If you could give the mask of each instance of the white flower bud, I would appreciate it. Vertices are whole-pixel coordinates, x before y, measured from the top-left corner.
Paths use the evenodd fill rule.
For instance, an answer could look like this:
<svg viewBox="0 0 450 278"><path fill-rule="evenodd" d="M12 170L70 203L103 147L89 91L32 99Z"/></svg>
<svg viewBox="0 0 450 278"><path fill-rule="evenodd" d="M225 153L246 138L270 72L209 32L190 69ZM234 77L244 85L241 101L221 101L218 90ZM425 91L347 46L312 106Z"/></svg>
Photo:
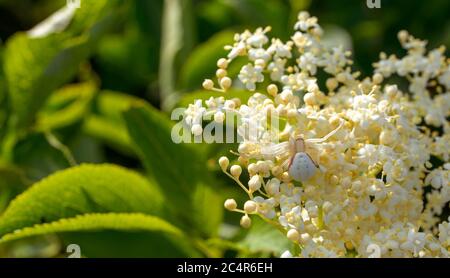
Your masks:
<svg viewBox="0 0 450 278"><path fill-rule="evenodd" d="M218 60L217 63L217 67L224 69L226 69L228 66L228 60L224 58L222 58Z"/></svg>
<svg viewBox="0 0 450 278"><path fill-rule="evenodd" d="M213 81L209 79L205 79L203 83L202 84L203 88L207 90L209 90L213 89L214 85Z"/></svg>
<svg viewBox="0 0 450 278"><path fill-rule="evenodd" d="M256 212L257 208L257 206L256 202L249 200L250 201L246 201L244 205L244 210L247 214L251 214Z"/></svg>
<svg viewBox="0 0 450 278"><path fill-rule="evenodd" d="M404 42L402 41L406 41L409 35L407 31L406 30L402 30L398 32L398 37L399 41Z"/></svg>
<svg viewBox="0 0 450 278"><path fill-rule="evenodd" d="M248 228L251 226L251 221L252 223L251 219L248 215L244 215L241 219L240 222L240 224L242 227L247 229Z"/></svg>
<svg viewBox="0 0 450 278"><path fill-rule="evenodd" d="M229 159L227 157L223 156L219 158L219 164L222 170L225 171L226 171L227 168L229 164Z"/></svg>
<svg viewBox="0 0 450 278"><path fill-rule="evenodd" d="M332 91L338 87L338 83L336 79L334 78L328 78L326 82L326 87L331 91Z"/></svg>
<svg viewBox="0 0 450 278"><path fill-rule="evenodd" d="M377 84L379 84L383 82L383 77L380 73L376 73L372 76L374 77L372 78L374 83Z"/></svg>
<svg viewBox="0 0 450 278"><path fill-rule="evenodd" d="M225 77L226 75L227 77L227 71L223 69L219 69L216 71L216 75L219 80Z"/></svg>
<svg viewBox="0 0 450 278"><path fill-rule="evenodd" d="M250 179L248 183L250 191L253 192L257 191L261 186L261 179L259 175L255 175Z"/></svg>
<svg viewBox="0 0 450 278"><path fill-rule="evenodd" d="M232 167L231 165L230 172L233 176L233 177L237 178L241 175L242 171L242 168L238 165L233 165Z"/></svg>
<svg viewBox="0 0 450 278"><path fill-rule="evenodd" d="M232 82L231 78L228 77L224 77L220 79L220 84L223 89L226 90L230 88L232 84Z"/></svg>
<svg viewBox="0 0 450 278"><path fill-rule="evenodd" d="M236 209L237 208L237 204L235 200L233 199L227 199L224 204L224 206L227 210L232 211Z"/></svg>
<svg viewBox="0 0 450 278"><path fill-rule="evenodd" d="M299 232L295 229L290 229L287 233L287 238L290 240L294 242L298 242L300 238L300 236Z"/></svg>
<svg viewBox="0 0 450 278"><path fill-rule="evenodd" d="M274 84L270 84L269 86L268 84L267 90L268 94L274 97L277 95L278 91L278 87Z"/></svg>

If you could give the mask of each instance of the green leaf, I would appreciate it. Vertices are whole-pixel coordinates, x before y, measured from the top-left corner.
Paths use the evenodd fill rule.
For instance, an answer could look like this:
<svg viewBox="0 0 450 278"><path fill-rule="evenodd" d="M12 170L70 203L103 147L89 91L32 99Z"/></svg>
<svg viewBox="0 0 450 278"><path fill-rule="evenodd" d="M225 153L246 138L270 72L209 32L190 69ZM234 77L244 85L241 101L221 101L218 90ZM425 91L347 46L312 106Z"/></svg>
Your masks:
<svg viewBox="0 0 450 278"><path fill-rule="evenodd" d="M124 113L125 120L131 137L138 153L151 177L157 182L164 193L169 203L173 205L184 225L193 227L204 235L207 234L216 233L222 216L222 204L215 195L217 190L206 167L206 160L197 145L175 144L171 138L171 129L173 124L167 117L145 103L137 105ZM207 185L211 188L201 188Z"/></svg>
<svg viewBox="0 0 450 278"><path fill-rule="evenodd" d="M200 174L204 168L204 161L194 149L187 145L173 143L171 139L171 131L172 123L155 109L143 103L140 106L136 105L129 110L124 112L124 116L129 133L150 176L156 180L165 194L171 201L170 203L177 204L185 213L190 213L185 207L191 207L190 200L198 183L198 179Z"/></svg>
<svg viewBox="0 0 450 278"><path fill-rule="evenodd" d="M130 154L134 153L128 133L125 126L119 122L112 121L112 120L106 117L97 115L90 115L86 120L83 126L83 131L88 135L101 141L114 149L119 151L125 154Z"/></svg>
<svg viewBox="0 0 450 278"><path fill-rule="evenodd" d="M125 154L134 154L134 153L122 113L131 107L133 103L140 101L138 98L119 92L109 91L101 91L96 100L94 113L87 118L83 127L85 133L100 140L115 149Z"/></svg>
<svg viewBox="0 0 450 278"><path fill-rule="evenodd" d="M113 230L134 231L142 230L156 232L163 232L178 237L182 237L183 235L182 231L169 223L157 217L138 213L92 213L77 216L70 218L66 218L48 223L40 224L16 230L12 233L8 233L0 238L0 243L4 243L10 241L32 236L42 235L54 233L87 231L109 229Z"/></svg>
<svg viewBox="0 0 450 278"><path fill-rule="evenodd" d="M218 188L202 184L200 184L196 189L193 196L193 210L191 215L193 219L195 226L201 230L205 235L210 236L217 236L219 227L222 222L223 212L223 205L224 200L218 193Z"/></svg>
<svg viewBox="0 0 450 278"><path fill-rule="evenodd" d="M89 56L98 40L113 22L113 17L105 16L102 20L92 23L103 13L102 9L106 7L108 1L104 0L98 1L83 1L84 8L80 9L77 13L71 27L66 32L50 34L44 37L34 38L25 33L17 33L9 39L6 45L4 67L12 109L16 117L14 124L21 128L33 121L35 114L44 103L49 94L74 76L78 69L79 64ZM74 36L85 29L88 30L79 36ZM95 10L98 14L94 15Z"/></svg>
<svg viewBox="0 0 450 278"><path fill-rule="evenodd" d="M207 78L213 77L217 68L216 61L220 58L226 57L227 52L223 49L225 45L231 45L233 42L234 31L226 30L212 36L209 40L201 44L194 49L182 67L180 74L180 81L182 89L192 89L200 87L204 79Z"/></svg>
<svg viewBox="0 0 450 278"><path fill-rule="evenodd" d="M0 165L0 215L4 210L12 199L26 189L28 185L28 181L25 177L24 173L20 169L13 166L5 165Z"/></svg>
<svg viewBox="0 0 450 278"><path fill-rule="evenodd" d="M257 217L252 217L252 225L242 241L238 243L241 247L250 252L255 253L260 253L264 256L270 255L279 257L285 250L290 250L293 245L293 243L287 239L288 238L275 227L269 224Z"/></svg>
<svg viewBox="0 0 450 278"><path fill-rule="evenodd" d="M56 171L69 167L70 164L66 156L62 153L60 149L57 149L51 145L47 137L42 133L30 133L29 135L14 144L12 162L23 170L28 178L33 182L37 181Z"/></svg>
<svg viewBox="0 0 450 278"><path fill-rule="evenodd" d="M87 213L124 212L141 212L156 215L162 215L163 198L158 189L141 176L133 172L114 165L92 165L86 164L58 172L40 181L12 201L0 219L0 237L15 230L39 224L56 221L64 218L68 218Z"/></svg>
<svg viewBox="0 0 450 278"><path fill-rule="evenodd" d="M63 127L68 126L82 119L87 115L90 109L90 103L96 91L95 85L91 83L82 83L84 84L69 85L64 87L51 95L45 106L40 111L37 116L36 130L41 131L47 131Z"/></svg>
<svg viewBox="0 0 450 278"><path fill-rule="evenodd" d="M121 232L122 238L118 241L111 241L110 238L106 238L109 245L118 245L111 249L121 248L123 253L115 256L128 257L136 253L135 246L131 245L125 246L119 241L129 242L128 238L136 237L147 242L144 249L141 244L138 249L143 249L143 256L161 257L174 256L191 256L195 254L183 232L163 219L154 216L137 213L92 213L59 220L49 223L39 224L21 229L5 235L0 240L0 244L30 237L35 236L59 233L63 238L70 239L78 238L75 242L81 247L81 252L83 256L92 254L95 257L110 257L114 254L103 252L99 254L97 250L88 247L83 239L88 235L93 236L100 241L105 241L105 235L115 234L110 231ZM106 247L106 250L110 251L111 247ZM98 238L103 235L103 239ZM93 245L97 245L96 241Z"/></svg>

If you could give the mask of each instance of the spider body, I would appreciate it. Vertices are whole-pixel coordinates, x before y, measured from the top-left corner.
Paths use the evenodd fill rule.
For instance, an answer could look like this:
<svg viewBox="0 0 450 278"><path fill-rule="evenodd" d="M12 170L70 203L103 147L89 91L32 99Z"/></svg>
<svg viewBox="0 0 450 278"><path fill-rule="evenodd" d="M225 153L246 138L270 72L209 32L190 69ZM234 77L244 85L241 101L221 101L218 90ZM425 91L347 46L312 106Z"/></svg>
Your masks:
<svg viewBox="0 0 450 278"><path fill-rule="evenodd" d="M303 138L299 138L295 139L291 137L289 141L290 156L288 167L288 173L290 177L297 181L303 182L308 180L314 176L318 169L320 169L319 164L313 160L311 156L307 153L306 148L306 143L318 143L323 142L329 138L337 132L342 126L344 122L340 122L342 123L334 130L322 138L316 139L310 139L304 140Z"/></svg>

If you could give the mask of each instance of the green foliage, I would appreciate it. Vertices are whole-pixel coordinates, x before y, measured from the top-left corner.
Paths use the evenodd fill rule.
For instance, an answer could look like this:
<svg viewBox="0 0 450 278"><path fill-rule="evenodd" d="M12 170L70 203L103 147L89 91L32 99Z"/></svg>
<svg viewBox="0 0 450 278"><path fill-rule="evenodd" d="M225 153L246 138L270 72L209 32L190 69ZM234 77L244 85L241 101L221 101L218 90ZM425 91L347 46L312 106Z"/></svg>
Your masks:
<svg viewBox="0 0 450 278"><path fill-rule="evenodd" d="M0 215L4 210L12 199L26 189L28 184L28 180L25 177L24 173L19 168L12 166L5 165L1 165L0 168Z"/></svg>
<svg viewBox="0 0 450 278"><path fill-rule="evenodd" d="M97 89L92 83L82 83L84 84L69 85L53 93L50 97L46 105L39 112L37 116L36 130L41 131L45 131L52 130L68 126L82 120L87 112L89 113L91 100L92 100Z"/></svg>
<svg viewBox="0 0 450 278"><path fill-rule="evenodd" d="M91 231L92 230L101 230L105 229L131 231L136 230L143 230L151 232L159 232L178 237L183 237L183 233L177 228L163 220L157 217L143 214L131 213L94 213L90 214L85 214L80 216L76 216L72 218L66 218L48 223L34 225L34 226L16 230L14 233L8 233L1 238L0 243L32 236L41 235L52 233Z"/></svg>
<svg viewBox="0 0 450 278"><path fill-rule="evenodd" d="M102 91L99 95L94 104L94 111L86 120L83 127L85 133L104 142L105 143L123 153L128 154L133 152L131 143L122 114L127 109L135 102L139 99L129 95L117 92L107 91Z"/></svg>
<svg viewBox="0 0 450 278"><path fill-rule="evenodd" d="M180 71L180 82L183 89L193 89L198 88L199 84L201 84L205 78L212 78L217 68L215 61L226 56L226 52L224 49L224 45L232 45L234 32L230 31L222 31L211 38L194 49ZM205 61L212 61L209 63L205 63Z"/></svg>
<svg viewBox="0 0 450 278"><path fill-rule="evenodd" d="M1 217L0 226L0 237L17 229L33 226L37 224L46 223L83 214L96 212L100 213L111 212L141 212L156 215L162 215L163 198L157 188L139 175L123 168L111 165L82 165L52 175L35 184L28 190L13 200Z"/></svg>
<svg viewBox="0 0 450 278"><path fill-rule="evenodd" d="M69 30L65 33L56 33L43 37L35 38L25 33L18 33L8 40L5 51L4 69L13 111L15 118L15 124L21 127L31 122L34 116L51 92L70 79L77 71L80 62L87 58L101 35L107 31L107 27L112 24L112 17L106 17L102 20L98 20L108 4L107 0L99 1L83 1L83 8L77 12Z"/></svg>
<svg viewBox="0 0 450 278"><path fill-rule="evenodd" d="M254 217L252 219L252 226L249 231L244 237L237 245L242 248L251 254L259 254L263 256L275 256L279 257L283 251L290 250L294 245L286 237L283 233L276 229L271 225L258 218Z"/></svg>
<svg viewBox="0 0 450 278"><path fill-rule="evenodd" d="M221 209L217 209L222 204L211 200L217 200L212 182L211 176L205 171L206 161L198 147L185 144L175 144L171 139L171 129L173 125L164 115L148 105L138 103L123 114L131 137L140 156L150 176L159 184L167 199L181 220L186 221L185 225L194 224L197 230L207 234L215 233L221 218Z"/></svg>

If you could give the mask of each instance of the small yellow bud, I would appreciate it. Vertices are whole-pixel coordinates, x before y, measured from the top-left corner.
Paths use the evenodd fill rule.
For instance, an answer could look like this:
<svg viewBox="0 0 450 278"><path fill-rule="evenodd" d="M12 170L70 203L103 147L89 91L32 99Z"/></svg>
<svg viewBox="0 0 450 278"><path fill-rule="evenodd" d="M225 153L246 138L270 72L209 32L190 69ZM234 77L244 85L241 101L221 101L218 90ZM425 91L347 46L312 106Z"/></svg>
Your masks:
<svg viewBox="0 0 450 278"><path fill-rule="evenodd" d="M279 166L273 166L271 170L273 175L275 176L279 176L281 173L282 175L283 169Z"/></svg>
<svg viewBox="0 0 450 278"><path fill-rule="evenodd" d="M232 82L231 78L227 77L223 77L222 79L221 77L220 83L221 87L225 90L229 89L231 87L232 83Z"/></svg>
<svg viewBox="0 0 450 278"><path fill-rule="evenodd" d="M235 200L233 199L227 199L224 204L224 206L227 210L232 211L236 209L237 208L237 204Z"/></svg>
<svg viewBox="0 0 450 278"><path fill-rule="evenodd" d="M244 228L246 228L246 229L250 227L252 222L250 217L248 215L244 215L241 219L240 221L240 225Z"/></svg>
<svg viewBox="0 0 450 278"><path fill-rule="evenodd" d="M269 86L268 84L267 90L268 94L274 97L277 95L278 91L278 87L274 84L270 84Z"/></svg>
<svg viewBox="0 0 450 278"><path fill-rule="evenodd" d="M230 172L233 176L233 177L237 178L241 175L242 171L242 168L238 165L233 165L232 167L231 165Z"/></svg>
<svg viewBox="0 0 450 278"><path fill-rule="evenodd" d="M257 206L256 202L249 200L250 201L246 201L244 205L244 211L249 214L251 214L255 212L256 212L257 208Z"/></svg>
<svg viewBox="0 0 450 278"><path fill-rule="evenodd" d="M249 159L243 156L239 156L238 159L238 161L240 165L244 165L244 166L248 165L249 160L247 160Z"/></svg>
<svg viewBox="0 0 450 278"><path fill-rule="evenodd" d="M338 83L336 79L334 78L328 78L326 82L326 86L330 91L334 91L334 88L335 90L338 86Z"/></svg>
<svg viewBox="0 0 450 278"><path fill-rule="evenodd" d="M345 244L346 249L351 250L355 247L353 245L350 241L346 241Z"/></svg>
<svg viewBox="0 0 450 278"><path fill-rule="evenodd" d="M342 83L344 83L347 79L346 75L344 75L346 74L342 72L338 74L337 75L336 77L337 81L338 81Z"/></svg>
<svg viewBox="0 0 450 278"><path fill-rule="evenodd" d="M213 89L214 85L213 81L209 79L205 79L202 85L204 89L209 90Z"/></svg>
<svg viewBox="0 0 450 278"><path fill-rule="evenodd" d="M298 242L300 238L300 236L299 232L295 229L290 229L287 233L287 238L290 240L294 242Z"/></svg>
<svg viewBox="0 0 450 278"><path fill-rule="evenodd" d="M228 60L224 58L222 58L218 60L217 63L217 67L221 68L222 69L226 69L228 66Z"/></svg>
<svg viewBox="0 0 450 278"><path fill-rule="evenodd" d="M407 31L405 30L401 30L398 34L398 39L403 42L404 41L406 41L409 35Z"/></svg>
<svg viewBox="0 0 450 278"><path fill-rule="evenodd" d="M330 178L330 184L333 185L337 185L339 181L339 179L336 175L332 175Z"/></svg>
<svg viewBox="0 0 450 278"><path fill-rule="evenodd" d="M380 73L376 73L372 76L374 77L372 78L374 83L377 84L379 84L383 82L383 77Z"/></svg>
<svg viewBox="0 0 450 278"><path fill-rule="evenodd" d="M216 75L218 79L222 79L223 77L227 76L227 71L223 69L219 69L216 71Z"/></svg>
<svg viewBox="0 0 450 278"><path fill-rule="evenodd" d="M222 170L225 171L226 171L227 168L229 164L229 159L227 157L223 156L219 158L219 164Z"/></svg>

